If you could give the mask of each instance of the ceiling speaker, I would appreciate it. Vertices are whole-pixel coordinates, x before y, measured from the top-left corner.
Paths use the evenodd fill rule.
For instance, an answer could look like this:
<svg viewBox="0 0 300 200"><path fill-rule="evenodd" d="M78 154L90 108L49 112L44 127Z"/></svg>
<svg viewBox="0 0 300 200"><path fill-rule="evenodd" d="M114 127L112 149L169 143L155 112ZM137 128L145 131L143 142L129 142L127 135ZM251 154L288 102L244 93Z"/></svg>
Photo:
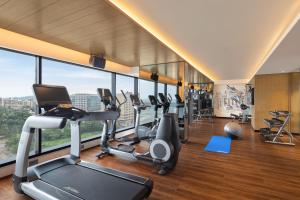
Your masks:
<svg viewBox="0 0 300 200"><path fill-rule="evenodd" d="M99 56L91 55L89 61L90 65L93 67L103 69L105 68L106 60L105 58Z"/></svg>
<svg viewBox="0 0 300 200"><path fill-rule="evenodd" d="M152 73L150 77L150 79L154 81L158 81L159 77L157 73Z"/></svg>

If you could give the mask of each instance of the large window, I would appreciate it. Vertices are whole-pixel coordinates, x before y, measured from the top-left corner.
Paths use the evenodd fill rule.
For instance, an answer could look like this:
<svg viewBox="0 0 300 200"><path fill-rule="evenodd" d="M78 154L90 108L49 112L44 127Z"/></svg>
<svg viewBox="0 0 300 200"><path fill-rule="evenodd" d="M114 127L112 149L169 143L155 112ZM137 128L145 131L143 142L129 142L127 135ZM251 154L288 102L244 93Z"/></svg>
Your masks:
<svg viewBox="0 0 300 200"><path fill-rule="evenodd" d="M150 95L154 95L154 82L140 79L139 82L139 96L142 101L147 105L151 105L148 96ZM145 110L142 111L141 114L140 124L144 124L148 123L153 122L155 116L155 112L153 107L150 107Z"/></svg>
<svg viewBox="0 0 300 200"><path fill-rule="evenodd" d="M172 100L169 110L170 113L176 113L176 103L175 94L177 94L177 86L173 85L167 85L167 93L171 95L172 99Z"/></svg>
<svg viewBox="0 0 300 200"><path fill-rule="evenodd" d="M42 66L43 66L42 79L43 84L60 85L64 86L67 88L71 98L73 106L80 108L87 111L96 111L103 110L104 106L100 101L100 99L97 93L97 88L106 88L111 89L111 73L101 71L93 69L90 69L73 65L46 59L43 59ZM42 133L42 150L45 151L55 148L59 146L65 145L70 143L70 127L68 124L64 129L60 130L44 130ZM81 137L83 140L92 138L100 135L102 131L103 126L101 122L90 121L92 122L85 122L81 123Z"/></svg>
<svg viewBox="0 0 300 200"><path fill-rule="evenodd" d="M35 81L35 57L3 50L0 50L0 124L0 164L14 159L16 154L22 127L25 121L30 115L34 114L34 106L32 92L32 85ZM33 142L31 150L34 152L35 142Z"/></svg>
<svg viewBox="0 0 300 200"><path fill-rule="evenodd" d="M130 98L130 94L134 94L135 82L133 77L116 74L116 76L112 76L112 73L72 64L44 58L41 61L42 77L37 77L37 60L38 56L29 55L0 49L0 86L0 164L15 160L15 157L23 124L28 117L36 113L36 104L33 97L32 90L32 86L37 80L41 80L42 84L55 85L61 85L66 87L70 95L73 106L88 111L99 111L105 109L97 93L97 88L107 88L111 90L116 91L116 95L121 103L125 100L120 91L122 90L126 93L127 102L121 106L121 115L117 122L117 130L121 130L126 128L130 128L134 126L134 110ZM36 154L36 155L63 146L69 145L71 137L70 126L68 123L65 128L61 130L48 129L40 131L41 135L35 133L31 147L31 155ZM97 122L85 122L81 123L81 138L84 140L92 139L99 136L102 133L103 123ZM154 95L155 86L154 82L140 79L138 83L139 92L139 96L146 105L150 105L148 95ZM155 114L154 107L152 106L141 112L141 124L153 122ZM158 83L158 92L164 93L165 84ZM116 77L115 81L116 85L112 85L112 77Z"/></svg>
<svg viewBox="0 0 300 200"><path fill-rule="evenodd" d="M132 103L130 99L130 94L134 94L134 78L126 76L118 75L116 75L116 95L120 102L125 102L120 108L121 110L120 116L118 120L116 125L117 130L128 128L130 128L134 126L134 109L132 105ZM121 92L122 89L125 94L127 99L126 103Z"/></svg>

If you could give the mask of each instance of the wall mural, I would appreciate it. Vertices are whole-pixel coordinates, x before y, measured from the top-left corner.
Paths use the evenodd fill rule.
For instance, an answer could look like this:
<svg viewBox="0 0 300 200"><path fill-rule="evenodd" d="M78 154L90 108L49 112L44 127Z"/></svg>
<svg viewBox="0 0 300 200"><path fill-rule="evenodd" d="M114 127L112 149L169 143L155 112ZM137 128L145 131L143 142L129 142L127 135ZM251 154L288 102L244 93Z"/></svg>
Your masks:
<svg viewBox="0 0 300 200"><path fill-rule="evenodd" d="M239 115L242 111L240 107L241 103L248 105L250 105L251 98L249 98L248 92L245 90L249 90L248 89L245 84L219 84L214 86L214 112L216 116L221 117L230 117L230 114L234 114Z"/></svg>

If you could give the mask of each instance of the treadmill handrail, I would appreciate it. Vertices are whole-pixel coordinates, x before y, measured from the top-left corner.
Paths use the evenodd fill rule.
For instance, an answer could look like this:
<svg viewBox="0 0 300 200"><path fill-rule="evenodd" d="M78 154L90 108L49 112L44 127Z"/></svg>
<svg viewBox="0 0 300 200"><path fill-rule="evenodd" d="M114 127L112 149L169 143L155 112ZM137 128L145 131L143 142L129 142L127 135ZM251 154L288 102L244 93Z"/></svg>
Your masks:
<svg viewBox="0 0 300 200"><path fill-rule="evenodd" d="M30 129L62 129L66 125L67 119L67 118L62 117L48 116L44 116L34 115L36 116L32 116L28 117L23 126L22 131L30 131Z"/></svg>
<svg viewBox="0 0 300 200"><path fill-rule="evenodd" d="M67 119L62 117L40 116L31 116L29 117L28 117L23 126L21 135L18 148L16 157L16 161L15 176L20 178L18 179L21 179L27 177L28 158L33 135L35 129L60 129L65 127L67 120ZM15 180L15 187L17 183L18 185L19 180Z"/></svg>
<svg viewBox="0 0 300 200"><path fill-rule="evenodd" d="M113 120L117 120L120 114L118 111L97 111L93 112L87 112L90 114L76 120L77 121L98 121Z"/></svg>

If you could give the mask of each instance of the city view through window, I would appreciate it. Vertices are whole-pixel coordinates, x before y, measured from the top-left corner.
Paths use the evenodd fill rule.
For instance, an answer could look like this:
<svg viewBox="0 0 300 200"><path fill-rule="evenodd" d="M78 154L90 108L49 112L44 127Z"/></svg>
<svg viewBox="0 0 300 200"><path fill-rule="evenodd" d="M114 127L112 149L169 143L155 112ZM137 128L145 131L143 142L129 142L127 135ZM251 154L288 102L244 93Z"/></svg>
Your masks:
<svg viewBox="0 0 300 200"><path fill-rule="evenodd" d="M69 93L73 106L88 111L97 111L104 110L104 106L101 102L99 97L97 93L97 88L106 88L111 89L111 73L92 69L85 68L74 65L51 60L43 59L42 66L43 64L42 75L43 84L56 85L61 85L66 87ZM42 150L46 151L50 149L55 148L60 145L69 144L71 139L70 134L70 128L69 123L64 129L60 130L44 130L42 134ZM82 141L83 140L99 136L100 136L103 126L101 122L90 121L86 122L82 122L80 128Z"/></svg>
<svg viewBox="0 0 300 200"><path fill-rule="evenodd" d="M155 113L154 107L152 106L151 105L148 95L154 95L154 82L140 79L139 82L139 95L140 99L147 105L152 107L149 107L145 110L142 111L140 117L140 124L144 124L149 123L154 121Z"/></svg>
<svg viewBox="0 0 300 200"><path fill-rule="evenodd" d="M116 125L116 129L118 130L131 127L134 127L134 110L130 97L131 94L134 94L134 78L126 76L118 75L117 73L116 78L116 97L119 99L120 103L123 103L121 107L120 106L121 113ZM126 102L122 93L121 92L122 89L126 97Z"/></svg>
<svg viewBox="0 0 300 200"><path fill-rule="evenodd" d="M36 57L20 53L4 50L0 50L0 150L0 163L4 163L15 159L15 157L22 128L25 121L29 116L35 114L36 104L33 97L32 86L35 82L36 77ZM89 111L99 111L104 109L104 105L100 101L100 99L97 93L97 88L105 88L112 89L112 73L98 70L81 67L75 65L42 58L42 83L50 85L61 85L66 87L69 93L73 106ZM117 130L134 127L134 110L129 95L134 93L134 78L132 77L116 74L116 95L122 103L123 99L120 90L122 90L126 93L127 101L121 108L121 113L117 123ZM65 145L70 144L70 127L68 124L63 130L42 130L41 139L42 152L44 152ZM101 122L83 122L81 126L82 139L84 140L97 137L101 134L103 125ZM140 98L146 105L150 105L148 95L154 94L154 82L145 80L139 79L138 84L139 89L138 93ZM152 122L154 120L155 112L152 106L141 112L141 124ZM38 140L32 142L31 154L37 153L38 145Z"/></svg>
<svg viewBox="0 0 300 200"><path fill-rule="evenodd" d="M176 104L175 94L177 94L177 86L173 85L167 85L167 94L170 94L172 98L172 101L170 105L169 112L172 113L176 113L177 110L175 109L177 109Z"/></svg>
<svg viewBox="0 0 300 200"><path fill-rule="evenodd" d="M0 163L15 158L18 143L23 125L25 121L30 115L34 114L34 108L31 87L35 80L35 57L6 51L0 50L0 85L1 83L0 92Z"/></svg>

